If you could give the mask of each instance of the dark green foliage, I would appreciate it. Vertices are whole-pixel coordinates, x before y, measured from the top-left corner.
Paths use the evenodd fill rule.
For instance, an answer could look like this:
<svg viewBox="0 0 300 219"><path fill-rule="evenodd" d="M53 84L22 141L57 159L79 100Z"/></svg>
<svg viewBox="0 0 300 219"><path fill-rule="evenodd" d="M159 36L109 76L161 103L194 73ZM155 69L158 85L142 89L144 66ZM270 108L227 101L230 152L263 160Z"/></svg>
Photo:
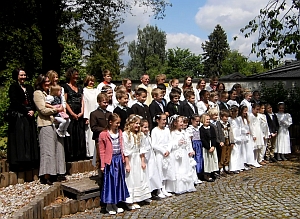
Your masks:
<svg viewBox="0 0 300 219"><path fill-rule="evenodd" d="M252 53L254 53L261 58L267 68L271 68L279 64L279 60L290 54L295 55L295 57L298 61L300 58L299 48L300 43L299 14L300 6L299 1L291 0L277 0L273 1L269 1L265 8L261 9L259 15L249 22L250 23L240 30L244 35L246 39L258 31L259 35L257 40L252 45Z"/></svg>
<svg viewBox="0 0 300 219"><path fill-rule="evenodd" d="M224 61L228 54L229 50L229 46L227 40L227 36L225 32L222 27L218 24L215 28L213 32L208 36L208 41L205 41L205 43L202 43L202 48L204 52L203 56L204 62L204 74L208 77L213 75L217 75L218 76L223 74L224 72L222 66L222 62Z"/></svg>
<svg viewBox="0 0 300 219"><path fill-rule="evenodd" d="M296 124L300 124L300 88L296 84L291 88L286 88L285 84L281 81L277 82L274 82L272 86L268 87L265 82L261 82L261 99L265 102L266 102L270 103L272 107L274 112L277 112L277 106L278 102L284 102L286 106L286 112L290 113L293 119L293 123Z"/></svg>
<svg viewBox="0 0 300 219"><path fill-rule="evenodd" d="M167 68L166 73L168 78L182 78L186 76L187 75L194 77L198 77L198 76L203 74L203 68L202 59L201 55L196 56L196 55L192 53L189 49L182 49L177 47L176 49L168 49L167 54Z"/></svg>

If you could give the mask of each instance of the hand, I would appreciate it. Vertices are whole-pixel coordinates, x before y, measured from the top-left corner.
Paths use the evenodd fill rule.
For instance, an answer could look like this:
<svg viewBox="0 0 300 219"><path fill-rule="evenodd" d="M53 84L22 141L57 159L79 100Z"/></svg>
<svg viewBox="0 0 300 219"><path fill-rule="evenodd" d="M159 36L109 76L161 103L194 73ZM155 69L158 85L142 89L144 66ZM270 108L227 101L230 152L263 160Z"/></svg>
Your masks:
<svg viewBox="0 0 300 219"><path fill-rule="evenodd" d="M168 151L164 153L164 155L166 158L169 154L169 151Z"/></svg>
<svg viewBox="0 0 300 219"><path fill-rule="evenodd" d="M143 162L142 161L141 166L143 170L147 167L146 166L145 162Z"/></svg>
<svg viewBox="0 0 300 219"><path fill-rule="evenodd" d="M273 137L277 136L277 133L272 133L271 136Z"/></svg>
<svg viewBox="0 0 300 219"><path fill-rule="evenodd" d="M58 111L56 112L60 112L64 111L64 108L61 104L56 110Z"/></svg>
<svg viewBox="0 0 300 219"><path fill-rule="evenodd" d="M231 148L233 148L235 144L231 144Z"/></svg>
<svg viewBox="0 0 300 219"><path fill-rule="evenodd" d="M220 142L220 146L223 147L224 146L224 142Z"/></svg>
<svg viewBox="0 0 300 219"><path fill-rule="evenodd" d="M215 148L213 147L212 146L209 150L210 154L211 153L213 152Z"/></svg>
<svg viewBox="0 0 300 219"><path fill-rule="evenodd" d="M190 158L191 157L196 154L194 153L196 152L191 152L188 154Z"/></svg>
<svg viewBox="0 0 300 219"><path fill-rule="evenodd" d="M28 110L28 116L32 117L34 115L34 111L30 110L29 112Z"/></svg>
<svg viewBox="0 0 300 219"><path fill-rule="evenodd" d="M83 113L78 113L80 114L77 114L78 119L79 118L83 116Z"/></svg>
<svg viewBox="0 0 300 219"><path fill-rule="evenodd" d="M253 137L253 140L256 141L256 137Z"/></svg>
<svg viewBox="0 0 300 219"><path fill-rule="evenodd" d="M184 144L184 139L183 141L182 139L178 141L178 145L180 146Z"/></svg>
<svg viewBox="0 0 300 219"><path fill-rule="evenodd" d="M77 115L74 113L71 114L73 119L76 120L78 120L78 115Z"/></svg>
<svg viewBox="0 0 300 219"><path fill-rule="evenodd" d="M130 165L128 165L130 164L126 165L126 168L125 166L126 172L128 172L129 174L130 170Z"/></svg>
<svg viewBox="0 0 300 219"><path fill-rule="evenodd" d="M101 171L104 172L104 168L101 168Z"/></svg>
<svg viewBox="0 0 300 219"><path fill-rule="evenodd" d="M87 119L85 123L86 125L89 124L89 120Z"/></svg>

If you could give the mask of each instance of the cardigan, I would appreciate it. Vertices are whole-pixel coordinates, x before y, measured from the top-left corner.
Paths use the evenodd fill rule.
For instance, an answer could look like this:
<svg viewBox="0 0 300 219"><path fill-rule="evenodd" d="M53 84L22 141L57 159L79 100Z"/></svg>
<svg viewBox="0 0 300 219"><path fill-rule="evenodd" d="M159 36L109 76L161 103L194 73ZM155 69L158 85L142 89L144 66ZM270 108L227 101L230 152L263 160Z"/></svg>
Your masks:
<svg viewBox="0 0 300 219"><path fill-rule="evenodd" d="M38 127L42 127L52 125L54 121L53 113L54 114L58 113L57 112L56 109L50 108L48 108L44 105L46 104L45 99L47 95L46 92L44 92L40 90L36 90L34 93L33 99L37 109L38 113L37 123Z"/></svg>
<svg viewBox="0 0 300 219"><path fill-rule="evenodd" d="M113 147L110 135L108 130L104 130L106 131L102 131L99 136L99 143L98 147L99 147L100 156L101 168L104 168L106 164L110 165L111 163L113 152ZM124 155L123 139L121 130L119 130L119 137L120 147L122 156L123 164L125 160Z"/></svg>
<svg viewBox="0 0 300 219"><path fill-rule="evenodd" d="M111 112L107 111L105 113L100 109L99 108L94 111L90 113L90 122L89 120L91 130L93 133L92 139L98 142L98 139L100 134L106 127L108 123L108 118L110 114L111 116Z"/></svg>
<svg viewBox="0 0 300 219"><path fill-rule="evenodd" d="M208 129L204 128L203 124L200 128L200 134L202 145L204 148L208 150L212 147L216 147L216 136L215 129L212 127L211 127Z"/></svg>

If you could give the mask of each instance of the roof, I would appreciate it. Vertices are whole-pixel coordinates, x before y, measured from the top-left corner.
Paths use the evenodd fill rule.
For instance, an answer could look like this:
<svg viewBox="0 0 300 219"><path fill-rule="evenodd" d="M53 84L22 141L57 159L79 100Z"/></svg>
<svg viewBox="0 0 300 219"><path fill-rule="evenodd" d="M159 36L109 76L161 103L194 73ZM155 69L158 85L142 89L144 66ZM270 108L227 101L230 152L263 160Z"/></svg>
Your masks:
<svg viewBox="0 0 300 219"><path fill-rule="evenodd" d="M278 78L300 78L300 61L288 61L290 62L286 62L286 64L282 66L275 68L264 73L257 74L246 77L249 78L271 78L269 79Z"/></svg>
<svg viewBox="0 0 300 219"><path fill-rule="evenodd" d="M228 75L223 76L218 80L233 80L246 78L246 76L240 73L236 72L237 73L233 73Z"/></svg>

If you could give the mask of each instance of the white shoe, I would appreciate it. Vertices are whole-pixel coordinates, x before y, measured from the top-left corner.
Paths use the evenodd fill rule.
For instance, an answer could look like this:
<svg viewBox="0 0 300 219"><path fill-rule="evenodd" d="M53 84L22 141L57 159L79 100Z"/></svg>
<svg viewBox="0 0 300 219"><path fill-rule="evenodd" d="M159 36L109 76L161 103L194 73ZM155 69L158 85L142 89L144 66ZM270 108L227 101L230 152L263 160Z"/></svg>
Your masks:
<svg viewBox="0 0 300 219"><path fill-rule="evenodd" d="M153 201L150 199L145 199L144 201L148 203L151 203Z"/></svg>
<svg viewBox="0 0 300 219"><path fill-rule="evenodd" d="M140 209L140 205L139 205L135 203L134 205L133 203L133 207L136 209Z"/></svg>
<svg viewBox="0 0 300 219"><path fill-rule="evenodd" d="M65 136L62 131L61 131L58 129L56 129L56 131L59 137L65 137Z"/></svg>
<svg viewBox="0 0 300 219"><path fill-rule="evenodd" d="M135 208L133 204L127 204L127 208L130 210L134 210Z"/></svg>
<svg viewBox="0 0 300 219"><path fill-rule="evenodd" d="M202 181L198 179L198 180L193 183L195 184L202 184Z"/></svg>
<svg viewBox="0 0 300 219"><path fill-rule="evenodd" d="M162 192L161 190L157 195L159 198L165 198L166 197Z"/></svg>
<svg viewBox="0 0 300 219"><path fill-rule="evenodd" d="M112 205L113 209L117 212L115 213L123 213L124 211L124 209L123 208L119 208L114 204Z"/></svg>
<svg viewBox="0 0 300 219"><path fill-rule="evenodd" d="M107 205L106 210L110 215L116 215L116 211L113 209L112 205Z"/></svg>
<svg viewBox="0 0 300 219"><path fill-rule="evenodd" d="M65 135L65 136L69 137L70 135L66 130Z"/></svg>
<svg viewBox="0 0 300 219"><path fill-rule="evenodd" d="M244 170L246 171L252 169L248 167L246 167L248 166L244 166Z"/></svg>
<svg viewBox="0 0 300 219"><path fill-rule="evenodd" d="M173 195L172 194L167 192L166 190L162 190L162 192L165 196L169 197Z"/></svg>
<svg viewBox="0 0 300 219"><path fill-rule="evenodd" d="M255 167L259 168L263 165L261 165L257 163L256 163L252 165L256 166Z"/></svg>

